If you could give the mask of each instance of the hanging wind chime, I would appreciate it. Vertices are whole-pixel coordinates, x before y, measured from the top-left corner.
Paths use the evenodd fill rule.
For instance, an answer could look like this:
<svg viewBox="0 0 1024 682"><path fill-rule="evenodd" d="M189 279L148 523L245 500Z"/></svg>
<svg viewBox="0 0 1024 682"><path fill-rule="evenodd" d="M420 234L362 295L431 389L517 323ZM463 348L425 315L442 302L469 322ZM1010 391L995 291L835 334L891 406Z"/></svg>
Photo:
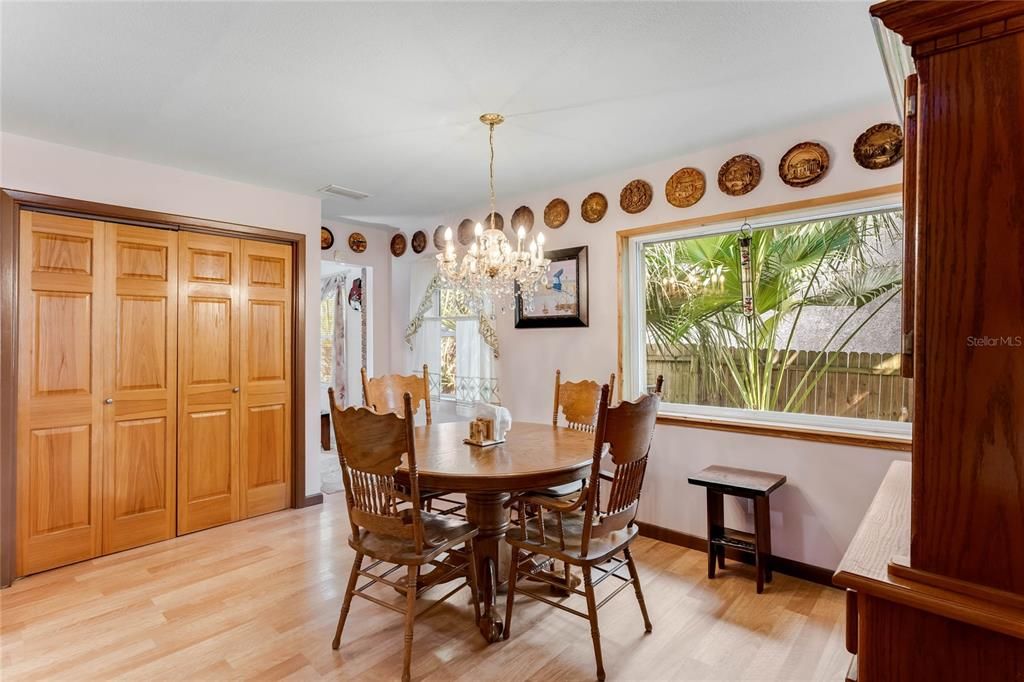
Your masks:
<svg viewBox="0 0 1024 682"><path fill-rule="evenodd" d="M745 222L740 229L740 236L738 240L740 251L742 306L743 314L750 319L754 316L753 280L751 254L752 237L753 231L749 223Z"/></svg>

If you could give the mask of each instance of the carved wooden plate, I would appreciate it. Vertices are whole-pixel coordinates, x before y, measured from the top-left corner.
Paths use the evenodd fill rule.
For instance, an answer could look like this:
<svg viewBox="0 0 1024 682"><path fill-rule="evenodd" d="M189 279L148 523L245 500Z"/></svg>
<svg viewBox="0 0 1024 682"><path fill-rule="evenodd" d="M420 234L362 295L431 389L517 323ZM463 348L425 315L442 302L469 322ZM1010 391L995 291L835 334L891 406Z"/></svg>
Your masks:
<svg viewBox="0 0 1024 682"><path fill-rule="evenodd" d="M391 238L390 245L390 250L393 256L400 257L405 253L407 246L407 241L405 235L401 233L397 233Z"/></svg>
<svg viewBox="0 0 1024 682"><path fill-rule="evenodd" d="M881 123L870 127L858 137L853 146L854 158L859 165L867 169L882 169L892 166L901 160L903 156L903 131L899 125L890 123Z"/></svg>
<svg viewBox="0 0 1024 682"><path fill-rule="evenodd" d="M552 229L556 229L564 225L568 218L569 214L569 205L563 198L556 198L549 202L544 211L544 221L547 227Z"/></svg>
<svg viewBox="0 0 1024 682"><path fill-rule="evenodd" d="M634 214L639 213L646 209L651 203L653 196L653 192L651 184L641 179L635 179L624 186L620 193L620 206L625 213Z"/></svg>
<svg viewBox="0 0 1024 682"><path fill-rule="evenodd" d="M755 157L741 153L731 158L723 164L718 173L718 185L720 190L728 196L740 196L750 192L758 185L761 179L761 164Z"/></svg>
<svg viewBox="0 0 1024 682"><path fill-rule="evenodd" d="M584 220L589 223L595 223L601 220L606 213L608 206L607 198L601 193L597 192L593 192L584 199L581 206L581 214Z"/></svg>
<svg viewBox="0 0 1024 682"><path fill-rule="evenodd" d="M324 250L330 249L333 245L335 240L333 233L329 228L322 226L320 235L321 239L321 249Z"/></svg>
<svg viewBox="0 0 1024 682"><path fill-rule="evenodd" d="M439 251L443 251L445 247L444 233L446 229L446 225L438 225L435 229L433 235L433 241L435 248Z"/></svg>
<svg viewBox="0 0 1024 682"><path fill-rule="evenodd" d="M362 253L366 251L367 245L367 241L364 235L359 232L352 232L348 238L348 244L351 250L356 253Z"/></svg>
<svg viewBox="0 0 1024 682"><path fill-rule="evenodd" d="M827 151L821 144L813 142L804 142L796 144L783 156L779 163L779 176L787 185L800 188L815 184L823 178L829 167L829 155Z"/></svg>
<svg viewBox="0 0 1024 682"><path fill-rule="evenodd" d="M427 238L425 233L421 230L414 233L411 239L411 246L414 253L418 254L423 252L427 244Z"/></svg>
<svg viewBox="0 0 1024 682"><path fill-rule="evenodd" d="M704 175L698 168L686 167L675 172L666 183L665 188L666 200L675 207L686 208L694 205L704 196L706 189L706 180Z"/></svg>
<svg viewBox="0 0 1024 682"><path fill-rule="evenodd" d="M499 212L495 212L492 214L488 214L481 222L485 230L491 229L491 216L494 215L494 229L501 231L504 227L504 222L503 217Z"/></svg>
<svg viewBox="0 0 1024 682"><path fill-rule="evenodd" d="M472 243L475 238L475 222L468 218L461 220L457 230L456 239L460 245L466 246Z"/></svg>
<svg viewBox="0 0 1024 682"><path fill-rule="evenodd" d="M518 232L519 227L523 227L526 233L530 233L534 224L534 215L531 209L527 206L523 205L516 209L512 215L510 226L514 234Z"/></svg>

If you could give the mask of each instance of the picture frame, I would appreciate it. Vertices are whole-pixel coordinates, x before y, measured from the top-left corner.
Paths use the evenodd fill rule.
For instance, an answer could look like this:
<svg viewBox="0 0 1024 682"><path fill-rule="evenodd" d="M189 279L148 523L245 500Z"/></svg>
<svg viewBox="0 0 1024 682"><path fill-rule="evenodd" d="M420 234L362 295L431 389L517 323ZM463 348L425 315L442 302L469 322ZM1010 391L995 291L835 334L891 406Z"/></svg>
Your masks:
<svg viewBox="0 0 1024 682"><path fill-rule="evenodd" d="M534 298L533 311L525 310L517 288L515 316L515 329L542 328L568 328L589 327L588 246L545 251L545 257L551 261L546 279L546 284L541 284Z"/></svg>

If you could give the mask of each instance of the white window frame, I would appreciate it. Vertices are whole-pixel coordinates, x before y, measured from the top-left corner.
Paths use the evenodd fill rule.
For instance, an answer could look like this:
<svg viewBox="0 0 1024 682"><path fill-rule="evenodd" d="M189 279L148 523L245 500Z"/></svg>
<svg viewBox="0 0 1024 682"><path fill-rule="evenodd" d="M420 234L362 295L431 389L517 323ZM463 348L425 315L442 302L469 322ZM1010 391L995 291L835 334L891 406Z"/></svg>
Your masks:
<svg viewBox="0 0 1024 682"><path fill-rule="evenodd" d="M637 395L646 389L646 340L645 269L642 263L642 253L645 245L685 238L691 238L738 231L744 220L738 219L693 227L629 237L622 255L623 314L622 345L625 395ZM912 423L845 417L840 417L675 403L662 403L661 413L717 423L773 427L788 427L812 431L859 436L878 436L910 441ZM824 206L814 211L807 210L759 216L747 221L754 230L871 212L903 209L902 198L899 194L867 200Z"/></svg>

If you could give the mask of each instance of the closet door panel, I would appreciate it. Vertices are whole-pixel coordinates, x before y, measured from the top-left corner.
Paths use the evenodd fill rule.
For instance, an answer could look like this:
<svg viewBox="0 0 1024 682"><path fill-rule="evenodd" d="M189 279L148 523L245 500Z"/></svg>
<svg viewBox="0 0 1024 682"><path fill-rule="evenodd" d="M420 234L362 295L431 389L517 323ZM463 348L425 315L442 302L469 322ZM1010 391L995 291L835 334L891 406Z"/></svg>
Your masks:
<svg viewBox="0 0 1024 682"><path fill-rule="evenodd" d="M101 549L102 453L102 347L100 332L106 322L102 295L104 234L103 222L25 211L20 214L19 311L20 348L17 429L17 574L22 575L97 556Z"/></svg>
<svg viewBox="0 0 1024 682"><path fill-rule="evenodd" d="M247 517L287 508L290 503L292 403L291 399L292 319L292 255L290 246L242 240L242 285L241 402L242 486L242 514Z"/></svg>
<svg viewBox="0 0 1024 682"><path fill-rule="evenodd" d="M178 453L178 533L182 534L236 520L241 514L239 447L239 418L240 400L239 372L241 323L239 305L240 242L236 239L181 232L179 236L179 365L179 409L180 421Z"/></svg>
<svg viewBox="0 0 1024 682"><path fill-rule="evenodd" d="M175 480L176 476L177 328L177 234L171 231L114 224L106 224L107 283L104 290L110 292L110 323L106 329L105 397L113 402L104 409L104 452L103 553L108 553L174 537L176 521Z"/></svg>

